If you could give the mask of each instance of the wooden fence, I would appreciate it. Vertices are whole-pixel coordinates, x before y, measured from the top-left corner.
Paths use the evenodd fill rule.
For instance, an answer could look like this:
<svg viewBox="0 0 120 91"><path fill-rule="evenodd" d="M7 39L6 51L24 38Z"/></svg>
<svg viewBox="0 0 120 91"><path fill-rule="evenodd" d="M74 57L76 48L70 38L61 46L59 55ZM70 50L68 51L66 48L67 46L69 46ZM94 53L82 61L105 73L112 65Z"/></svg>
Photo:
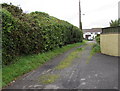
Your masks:
<svg viewBox="0 0 120 91"><path fill-rule="evenodd" d="M109 34L113 33L111 34L115 33L119 33L120 35L120 26L116 27L112 27L102 28L102 34L108 34L111 33Z"/></svg>

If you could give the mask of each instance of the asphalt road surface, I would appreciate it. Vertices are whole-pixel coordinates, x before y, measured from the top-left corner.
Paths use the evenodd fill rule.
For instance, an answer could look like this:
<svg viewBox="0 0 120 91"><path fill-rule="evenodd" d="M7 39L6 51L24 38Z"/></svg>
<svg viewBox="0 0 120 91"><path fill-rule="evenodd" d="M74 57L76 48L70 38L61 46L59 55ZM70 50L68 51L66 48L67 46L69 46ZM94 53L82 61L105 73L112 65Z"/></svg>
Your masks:
<svg viewBox="0 0 120 91"><path fill-rule="evenodd" d="M77 50L79 48L74 48L63 54L55 58L48 62L44 65L33 71L26 74L15 81L9 86L4 89L118 89L118 59L119 58L106 55L100 53L96 53L96 54L91 56L90 54L93 42L88 42L86 45L82 46L79 47L84 49L78 52L78 53L74 55L76 57L72 59L68 58L69 55L73 52ZM67 60L71 60L70 63L71 61L70 65L62 69L56 69L57 66L59 66L60 62L64 61L65 59Z"/></svg>

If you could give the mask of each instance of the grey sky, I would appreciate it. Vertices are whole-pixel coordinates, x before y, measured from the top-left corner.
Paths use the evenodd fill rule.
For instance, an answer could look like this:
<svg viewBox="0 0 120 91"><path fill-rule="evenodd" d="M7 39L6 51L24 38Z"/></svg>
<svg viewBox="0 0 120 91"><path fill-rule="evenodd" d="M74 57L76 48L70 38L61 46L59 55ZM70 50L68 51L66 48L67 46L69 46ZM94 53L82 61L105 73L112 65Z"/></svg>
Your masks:
<svg viewBox="0 0 120 91"><path fill-rule="evenodd" d="M75 25L75 26L79 26L79 0L2 0L0 3L5 2L10 3L10 2L15 5L20 5L20 6L24 11L25 12L40 11L45 12L52 16L56 17L60 19L65 20ZM82 18L83 28L87 28L104 27L108 27L111 20L114 20L118 18L118 3L120 0L81 0L81 8L82 14L86 14L81 16L83 17Z"/></svg>

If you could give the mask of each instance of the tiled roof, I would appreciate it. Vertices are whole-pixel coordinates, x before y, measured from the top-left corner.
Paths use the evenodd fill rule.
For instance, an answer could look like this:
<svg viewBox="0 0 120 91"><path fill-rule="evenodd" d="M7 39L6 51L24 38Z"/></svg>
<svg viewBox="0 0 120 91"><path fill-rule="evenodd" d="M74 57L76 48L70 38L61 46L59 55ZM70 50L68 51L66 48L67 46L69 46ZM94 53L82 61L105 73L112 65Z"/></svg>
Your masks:
<svg viewBox="0 0 120 91"><path fill-rule="evenodd" d="M91 29L83 29L84 34L86 32L102 32L102 28L93 28Z"/></svg>

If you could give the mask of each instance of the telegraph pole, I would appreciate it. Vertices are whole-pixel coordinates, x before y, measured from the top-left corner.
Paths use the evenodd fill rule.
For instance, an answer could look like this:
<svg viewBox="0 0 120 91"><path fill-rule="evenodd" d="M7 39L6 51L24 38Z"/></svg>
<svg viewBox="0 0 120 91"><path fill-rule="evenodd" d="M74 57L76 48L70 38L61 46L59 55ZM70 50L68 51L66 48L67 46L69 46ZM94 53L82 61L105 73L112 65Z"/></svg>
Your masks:
<svg viewBox="0 0 120 91"><path fill-rule="evenodd" d="M120 0L118 3L118 21L120 18Z"/></svg>
<svg viewBox="0 0 120 91"><path fill-rule="evenodd" d="M79 1L79 27L82 31L82 27L81 16L81 7L80 0Z"/></svg>

